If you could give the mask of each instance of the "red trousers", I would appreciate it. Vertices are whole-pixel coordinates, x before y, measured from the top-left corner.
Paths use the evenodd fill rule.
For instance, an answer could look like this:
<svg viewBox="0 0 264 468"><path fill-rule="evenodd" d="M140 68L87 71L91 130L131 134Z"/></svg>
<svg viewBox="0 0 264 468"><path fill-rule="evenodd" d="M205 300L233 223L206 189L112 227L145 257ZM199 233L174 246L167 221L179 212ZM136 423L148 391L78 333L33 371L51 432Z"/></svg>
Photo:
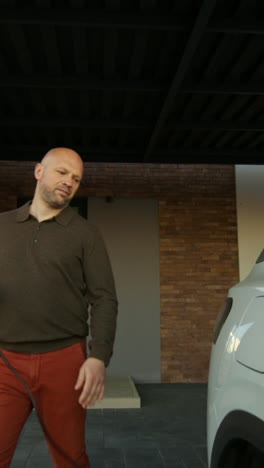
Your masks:
<svg viewBox="0 0 264 468"><path fill-rule="evenodd" d="M40 416L47 431L58 447L64 451L69 458L75 462L78 467L91 468L85 445L85 428L86 412L78 402L81 390L76 391L74 387L77 380L79 370L86 358L86 349L85 340L60 350L38 354L25 354L1 350L11 364L20 374L31 390L37 403ZM29 396L25 388L0 357L0 468L9 468L22 428L32 410L32 404ZM48 438L46 438L53 461L56 468L73 468L74 464L65 458L50 442Z"/></svg>

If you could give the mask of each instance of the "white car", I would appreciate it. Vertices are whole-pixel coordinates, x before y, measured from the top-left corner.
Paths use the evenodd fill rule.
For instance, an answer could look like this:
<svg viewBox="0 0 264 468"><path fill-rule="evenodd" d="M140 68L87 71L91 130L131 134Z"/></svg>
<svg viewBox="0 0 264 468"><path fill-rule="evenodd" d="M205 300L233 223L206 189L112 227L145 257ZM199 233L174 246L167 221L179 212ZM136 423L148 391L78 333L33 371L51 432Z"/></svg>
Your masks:
<svg viewBox="0 0 264 468"><path fill-rule="evenodd" d="M264 249L247 278L229 289L226 301L217 318L211 353L208 380L207 419L207 440L208 468L264 468L264 462Z"/></svg>

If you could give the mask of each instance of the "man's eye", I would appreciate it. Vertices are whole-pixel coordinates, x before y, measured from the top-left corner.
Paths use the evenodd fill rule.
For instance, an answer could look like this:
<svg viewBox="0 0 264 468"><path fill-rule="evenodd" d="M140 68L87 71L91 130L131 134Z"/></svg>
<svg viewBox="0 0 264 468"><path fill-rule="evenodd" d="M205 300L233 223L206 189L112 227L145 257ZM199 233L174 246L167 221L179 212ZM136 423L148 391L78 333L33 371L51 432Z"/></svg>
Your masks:
<svg viewBox="0 0 264 468"><path fill-rule="evenodd" d="M62 175L66 174L65 173L64 171L58 170L56 171Z"/></svg>

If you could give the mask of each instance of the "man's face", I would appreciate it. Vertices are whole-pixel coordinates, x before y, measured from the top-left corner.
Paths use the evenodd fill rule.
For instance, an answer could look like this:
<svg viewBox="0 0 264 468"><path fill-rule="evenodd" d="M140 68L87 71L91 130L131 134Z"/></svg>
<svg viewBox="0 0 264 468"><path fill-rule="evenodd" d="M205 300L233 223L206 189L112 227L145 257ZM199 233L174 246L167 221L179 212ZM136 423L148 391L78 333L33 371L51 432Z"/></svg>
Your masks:
<svg viewBox="0 0 264 468"><path fill-rule="evenodd" d="M82 161L75 157L66 153L55 157L50 157L42 163L37 165L35 175L38 181L38 193L42 200L50 207L56 209L62 209L67 206L75 194L79 187L83 171L83 166Z"/></svg>

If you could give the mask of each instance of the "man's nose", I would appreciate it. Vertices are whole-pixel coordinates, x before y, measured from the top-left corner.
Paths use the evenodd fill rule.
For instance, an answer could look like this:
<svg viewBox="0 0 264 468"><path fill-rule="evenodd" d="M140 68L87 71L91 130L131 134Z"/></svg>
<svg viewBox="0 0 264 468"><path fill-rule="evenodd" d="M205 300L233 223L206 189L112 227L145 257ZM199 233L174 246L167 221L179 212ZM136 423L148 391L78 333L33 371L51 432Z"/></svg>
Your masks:
<svg viewBox="0 0 264 468"><path fill-rule="evenodd" d="M66 176L68 177L65 177L64 182L68 187L72 187L72 182L73 184L72 179L70 176Z"/></svg>

